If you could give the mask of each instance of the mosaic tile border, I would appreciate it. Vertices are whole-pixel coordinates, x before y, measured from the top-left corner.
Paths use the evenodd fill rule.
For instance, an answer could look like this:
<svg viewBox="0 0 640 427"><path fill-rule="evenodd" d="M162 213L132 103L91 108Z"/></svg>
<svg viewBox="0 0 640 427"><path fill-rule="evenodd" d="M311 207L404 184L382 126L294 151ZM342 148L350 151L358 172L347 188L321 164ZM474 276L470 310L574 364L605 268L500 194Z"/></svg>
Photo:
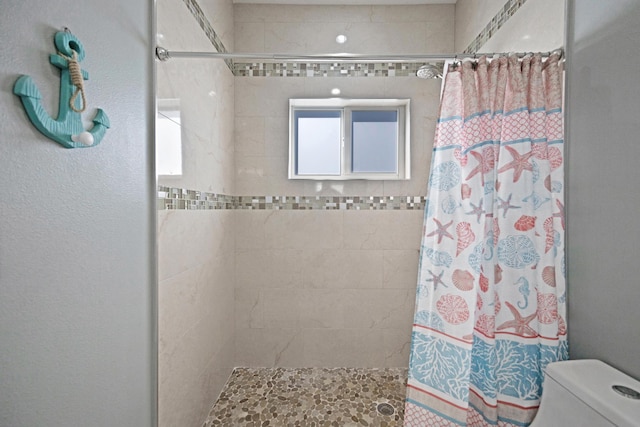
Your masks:
<svg viewBox="0 0 640 427"><path fill-rule="evenodd" d="M489 22L485 27L463 52L466 54L472 54L477 52L517 11L521 6L525 4L527 0L508 0L502 8Z"/></svg>
<svg viewBox="0 0 640 427"><path fill-rule="evenodd" d="M246 210L253 210L257 209L266 210L423 210L427 198L423 196L237 196L235 209Z"/></svg>
<svg viewBox="0 0 640 427"><path fill-rule="evenodd" d="M344 63L290 63L286 62L260 63L233 62L233 75L240 77L405 77L416 76L417 71L424 63L360 63L356 62ZM437 63L441 68L443 63Z"/></svg>
<svg viewBox="0 0 640 427"><path fill-rule="evenodd" d="M235 196L162 186L158 186L158 210L313 210L425 210L426 196Z"/></svg>
<svg viewBox="0 0 640 427"><path fill-rule="evenodd" d="M235 197L233 196L172 187L159 186L157 192L158 210L209 210L234 209L236 204Z"/></svg>
<svg viewBox="0 0 640 427"><path fill-rule="evenodd" d="M196 0L183 0L185 4L198 23L201 28L216 50L221 53L225 53L228 52L219 36L217 34ZM229 59L225 59L225 63L233 73L233 61Z"/></svg>

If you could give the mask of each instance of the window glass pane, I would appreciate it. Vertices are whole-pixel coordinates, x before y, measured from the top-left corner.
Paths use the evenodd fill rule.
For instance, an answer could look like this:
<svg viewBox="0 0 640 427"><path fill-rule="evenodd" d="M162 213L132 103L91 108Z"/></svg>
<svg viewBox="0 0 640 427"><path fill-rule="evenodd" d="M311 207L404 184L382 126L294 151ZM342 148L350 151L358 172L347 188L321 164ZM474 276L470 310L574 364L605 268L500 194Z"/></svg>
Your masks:
<svg viewBox="0 0 640 427"><path fill-rule="evenodd" d="M297 110L295 114L296 131L297 167L297 175L340 175L341 171L341 112L334 110Z"/></svg>
<svg viewBox="0 0 640 427"><path fill-rule="evenodd" d="M352 114L352 172L398 173L397 149L398 131L398 110L380 111L382 110L370 111L364 110L360 111L354 110Z"/></svg>

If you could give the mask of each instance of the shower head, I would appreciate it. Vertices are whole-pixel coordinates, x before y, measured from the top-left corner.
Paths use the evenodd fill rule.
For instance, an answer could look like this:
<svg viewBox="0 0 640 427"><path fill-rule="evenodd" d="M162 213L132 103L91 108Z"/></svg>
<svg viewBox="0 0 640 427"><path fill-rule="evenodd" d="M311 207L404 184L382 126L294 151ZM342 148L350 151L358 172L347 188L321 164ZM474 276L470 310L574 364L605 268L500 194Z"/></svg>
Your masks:
<svg viewBox="0 0 640 427"><path fill-rule="evenodd" d="M442 78L442 69L439 65L431 64L422 65L417 71L415 75L419 78L425 79Z"/></svg>

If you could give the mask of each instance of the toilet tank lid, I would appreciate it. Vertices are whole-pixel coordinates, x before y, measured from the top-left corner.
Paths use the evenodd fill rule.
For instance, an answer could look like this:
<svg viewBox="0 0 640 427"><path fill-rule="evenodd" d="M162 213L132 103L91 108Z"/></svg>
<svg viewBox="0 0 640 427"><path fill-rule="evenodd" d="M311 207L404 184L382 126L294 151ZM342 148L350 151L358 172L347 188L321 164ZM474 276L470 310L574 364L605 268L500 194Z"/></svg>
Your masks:
<svg viewBox="0 0 640 427"><path fill-rule="evenodd" d="M640 419L640 400L631 399L619 394L612 389L612 385L621 385L640 392L640 382L599 360L585 359L550 363L545 370L545 374L564 387L587 405L592 408L615 425L622 427L630 427L637 426Z"/></svg>

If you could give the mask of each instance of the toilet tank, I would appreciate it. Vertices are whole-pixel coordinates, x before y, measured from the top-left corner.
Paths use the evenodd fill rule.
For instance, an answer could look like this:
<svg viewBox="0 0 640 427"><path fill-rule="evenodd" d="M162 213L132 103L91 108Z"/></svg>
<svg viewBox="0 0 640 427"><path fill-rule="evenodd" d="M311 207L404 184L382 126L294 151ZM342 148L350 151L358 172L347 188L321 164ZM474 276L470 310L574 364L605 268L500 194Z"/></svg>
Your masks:
<svg viewBox="0 0 640 427"><path fill-rule="evenodd" d="M601 361L595 360L575 360L552 363L548 365L545 371L544 387L539 411L531 427L559 427L578 426L601 427L640 427L640 401L621 395L611 387L618 384L640 393L640 382L617 370Z"/></svg>

